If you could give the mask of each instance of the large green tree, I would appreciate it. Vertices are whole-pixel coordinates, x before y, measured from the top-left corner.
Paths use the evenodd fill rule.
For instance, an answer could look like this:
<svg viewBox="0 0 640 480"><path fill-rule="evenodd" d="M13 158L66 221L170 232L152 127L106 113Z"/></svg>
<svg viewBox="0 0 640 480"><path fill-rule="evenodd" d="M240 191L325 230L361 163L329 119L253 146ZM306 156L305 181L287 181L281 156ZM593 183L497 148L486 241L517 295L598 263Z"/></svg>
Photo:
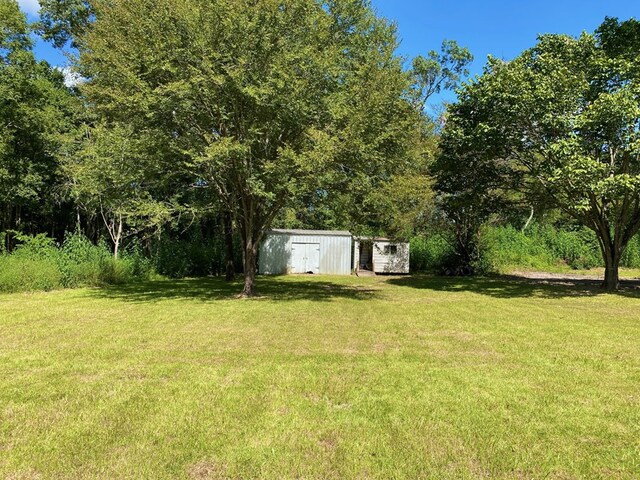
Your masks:
<svg viewBox="0 0 640 480"><path fill-rule="evenodd" d="M402 163L393 162L386 164L386 169L373 171L346 169L331 172L325 182L330 188L314 191L300 198L298 204L290 208L277 220L279 225L289 227L301 227L347 229L358 235L379 235L405 239L426 232L432 225L435 204L432 186L433 182L429 170L438 149L438 124L427 111L427 107L441 91L455 89L463 78L468 75L468 65L473 58L469 51L452 40L445 40L442 44L440 51L431 50L426 57L419 56L414 59L408 73L411 83L407 96L422 120L420 128L414 129L411 136L412 142ZM368 121L369 106L364 98L360 103L360 116Z"/></svg>
<svg viewBox="0 0 640 480"><path fill-rule="evenodd" d="M45 62L38 62L34 57L29 27L15 0L0 0L0 230L11 229L30 231L40 231L53 226L52 217L62 198L61 178L58 159L59 133L69 130L75 117L76 107L70 92L64 85L62 74Z"/></svg>
<svg viewBox="0 0 640 480"><path fill-rule="evenodd" d="M207 0L97 0L94 4L95 20L79 43L81 47L80 68L88 80L81 90L109 128L124 126L137 137L144 137L159 171L168 176L188 172L192 181L189 187L212 188L236 218L243 238L245 281L243 296L254 296L257 250L261 239L278 213L302 195L322 190L330 173L352 172L353 188L389 171L392 165L404 162L420 120L409 100L408 91L411 81L394 52L397 45L394 28L376 15L365 0L229 0L225 1Z"/></svg>
<svg viewBox="0 0 640 480"><path fill-rule="evenodd" d="M483 76L467 84L460 93L458 102L450 108L443 139L443 155L439 161L444 172L456 170L446 192L454 201L471 194L465 205L477 206L490 205L494 194L516 190L530 198L548 201L596 233L606 267L604 286L611 291L619 287L618 265L627 245L640 228L640 71L638 67L637 44L637 21L620 22L608 20L595 35L584 34L578 38L561 35L541 36L537 45L509 63L491 58Z"/></svg>
<svg viewBox="0 0 640 480"><path fill-rule="evenodd" d="M165 194L166 190L157 184L160 174L156 169L156 163L150 161L149 150L144 137L136 136L126 124L106 127L101 122L90 127L84 126L68 136L76 141L67 146L65 159L62 168L69 183L67 190L78 206L83 208L89 215L95 215L101 219L114 247L114 257L118 257L123 241L129 237L152 230L157 230L170 221L172 214L179 210L176 206L177 200Z"/></svg>

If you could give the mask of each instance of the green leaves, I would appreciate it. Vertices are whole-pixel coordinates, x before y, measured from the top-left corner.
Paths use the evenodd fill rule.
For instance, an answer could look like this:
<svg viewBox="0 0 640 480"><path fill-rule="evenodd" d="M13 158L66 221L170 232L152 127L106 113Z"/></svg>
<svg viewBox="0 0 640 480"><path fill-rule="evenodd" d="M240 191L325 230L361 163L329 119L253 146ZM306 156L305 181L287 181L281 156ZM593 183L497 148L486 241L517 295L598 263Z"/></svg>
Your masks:
<svg viewBox="0 0 640 480"><path fill-rule="evenodd" d="M32 45L26 20L14 0L0 0L0 211L0 230L17 228L21 217L50 216L49 208L62 197L61 180L58 168L58 151L60 144L60 133L67 131L72 127L75 106L71 94L63 84L62 74L43 62L37 62L31 49Z"/></svg>
<svg viewBox="0 0 640 480"><path fill-rule="evenodd" d="M427 57L419 56L413 60L412 70L414 94L414 102L419 109L423 110L429 98L443 90L454 90L463 78L469 75L468 65L473 61L473 57L468 49L460 46L453 40L443 40L440 52L434 50L430 51Z"/></svg>
<svg viewBox="0 0 640 480"><path fill-rule="evenodd" d="M539 38L538 44L509 63L490 60L484 75L463 87L459 103L451 107L443 138L442 165L470 157L475 160L473 173L479 181L469 188L462 180L468 166L462 163L460 172L449 176L451 182L439 182L451 196L466 191L470 202L482 197L482 190L491 191L495 178L502 178L502 186L510 185L527 196L530 202L542 201L540 194L599 234L602 249L619 257L632 235L640 229L640 194L638 190L640 125L640 69L630 67L628 53L635 43L635 35L627 34L634 21L622 28L608 19L595 36L584 34L578 38L561 35L545 35ZM496 175L496 169L503 169L504 176Z"/></svg>
<svg viewBox="0 0 640 480"><path fill-rule="evenodd" d="M70 43L74 46L78 46L77 41L88 26L91 21L93 14L93 10L91 4L88 0L39 0L40 6L40 19L38 24L38 28L44 39L52 42L56 47L61 48Z"/></svg>

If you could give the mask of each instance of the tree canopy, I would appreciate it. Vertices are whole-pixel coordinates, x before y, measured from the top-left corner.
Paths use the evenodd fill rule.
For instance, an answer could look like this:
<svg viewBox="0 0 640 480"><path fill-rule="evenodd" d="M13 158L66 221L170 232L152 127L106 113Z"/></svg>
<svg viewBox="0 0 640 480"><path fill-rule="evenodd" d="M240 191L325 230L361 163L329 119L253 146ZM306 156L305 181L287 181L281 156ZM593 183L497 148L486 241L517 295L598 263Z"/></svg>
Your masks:
<svg viewBox="0 0 640 480"><path fill-rule="evenodd" d="M607 20L595 35L584 34L577 38L561 35L546 35L539 38L538 44L509 63L491 58L483 75L461 88L458 102L450 108L444 133L439 168L445 185L447 176L444 172L455 170L454 181L444 190L452 201L460 200L467 193L471 193L465 205L482 205L483 201L494 202L491 196L497 193L518 191L530 198L546 199L575 219L596 232L607 268L605 284L610 290L618 287L618 264L628 242L640 229L640 74L635 56L630 56L636 36L629 34L637 23L634 19L621 24ZM465 175L472 187L464 187Z"/></svg>
<svg viewBox="0 0 640 480"><path fill-rule="evenodd" d="M0 231L12 229L29 231L49 224L55 205L62 200L61 178L57 153L59 142L59 134L69 130L72 124L76 106L68 89L64 86L62 73L47 64L36 60L32 50L32 40L26 18L14 0L0 0Z"/></svg>
<svg viewBox="0 0 640 480"><path fill-rule="evenodd" d="M410 78L394 52L397 45L394 27L376 16L367 2L361 0L219 1L207 0L162 0L151 3L141 0L94 1L95 21L81 40L80 70L88 80L81 90L105 122L106 128L126 128L134 135L145 139L143 143L163 174L190 179L182 188L211 187L236 218L243 237L246 281L243 295L253 295L258 244L278 213L303 194L312 194L346 177L354 190L365 189L377 179L388 178L394 166L407 161L422 119L409 100Z"/></svg>

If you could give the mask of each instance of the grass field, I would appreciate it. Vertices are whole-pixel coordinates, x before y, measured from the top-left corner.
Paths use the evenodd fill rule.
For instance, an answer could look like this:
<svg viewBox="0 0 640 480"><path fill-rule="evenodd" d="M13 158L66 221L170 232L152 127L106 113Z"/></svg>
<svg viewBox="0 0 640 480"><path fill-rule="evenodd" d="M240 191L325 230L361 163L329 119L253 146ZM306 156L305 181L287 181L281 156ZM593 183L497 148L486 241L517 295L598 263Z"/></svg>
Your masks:
<svg viewBox="0 0 640 480"><path fill-rule="evenodd" d="M285 277L259 280L262 299L243 301L231 298L240 288L214 279L155 282L131 286L0 296L0 479L154 478L504 478L640 478L640 295L631 290L612 296L584 286L555 286L497 279Z"/></svg>

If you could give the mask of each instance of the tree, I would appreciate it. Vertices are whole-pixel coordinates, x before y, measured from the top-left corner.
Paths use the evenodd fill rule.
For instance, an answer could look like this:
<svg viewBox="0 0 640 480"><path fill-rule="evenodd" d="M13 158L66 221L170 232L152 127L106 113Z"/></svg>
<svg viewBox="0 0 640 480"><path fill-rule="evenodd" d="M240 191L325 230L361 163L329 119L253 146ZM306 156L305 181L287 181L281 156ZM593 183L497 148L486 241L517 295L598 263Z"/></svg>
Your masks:
<svg viewBox="0 0 640 480"><path fill-rule="evenodd" d="M146 230L160 226L167 222L175 210L170 202L159 201L157 192L153 192L154 182L158 175L148 161L146 146L126 127L120 125L108 127L100 124L79 130L86 135L75 149L71 148L63 166L64 171L70 182L69 191L75 201L89 212L96 212L102 220L114 246L114 258L118 257L123 240Z"/></svg>
<svg viewBox="0 0 640 480"><path fill-rule="evenodd" d="M332 187L315 191L299 199L298 204L291 207L277 221L280 226L291 228L321 228L348 229L359 235L383 235L406 239L423 232L431 225L435 209L432 178L429 171L438 150L438 126L425 111L426 105L435 93L456 88L464 76L468 75L467 67L473 58L467 49L459 46L455 41L444 41L440 53L431 50L428 58L419 57L414 60L412 69L408 72L412 83L407 95L421 119L418 127L412 129L411 144L402 163L388 163L385 170L371 171L344 169L339 172L332 172L324 183ZM366 97L359 102L361 107L358 116L368 121L368 106Z"/></svg>
<svg viewBox="0 0 640 480"><path fill-rule="evenodd" d="M61 203L62 193L58 154L59 142L58 133L69 130L74 123L76 107L72 95L64 85L62 74L44 62L37 62L33 54L29 28L25 17L14 0L0 0L0 230L7 229L40 231L55 224L52 219L56 204Z"/></svg>
<svg viewBox="0 0 640 480"><path fill-rule="evenodd" d="M126 125L135 136L143 137L158 166L155 171L191 176L191 184L212 188L235 217L243 239L245 281L242 296L254 296L258 244L276 216L296 198L322 189L329 173L364 172L351 177L364 182L369 174L383 174L391 165L403 161L418 119L407 98L409 79L394 51L397 46L394 28L375 16L366 0L256 0L163 0L152 2L141 0L94 1L95 21L81 40L80 70L88 80L81 90L108 125Z"/></svg>
<svg viewBox="0 0 640 480"><path fill-rule="evenodd" d="M40 19L37 26L39 31L44 39L50 41L58 48L62 48L69 44L73 47L78 47L78 41L93 19L94 14L91 4L88 0L39 0L40 6Z"/></svg>
<svg viewBox="0 0 640 480"><path fill-rule="evenodd" d="M424 110L429 99L443 90L455 90L463 78L469 75L468 65L473 61L473 56L467 48L459 46L455 40L443 40L440 52L431 49L427 57L417 56L413 61L412 75L414 80L414 103L420 111Z"/></svg>
<svg viewBox="0 0 640 480"><path fill-rule="evenodd" d="M637 58L638 52L640 49L640 20L631 19L621 22L617 18L611 17L606 17L604 21L596 31L596 36L601 47L609 58L614 58L621 57L631 62L639 69Z"/></svg>
<svg viewBox="0 0 640 480"><path fill-rule="evenodd" d="M619 283L618 266L627 244L640 228L640 71L637 67L637 57L624 54L629 51L622 42L610 49L617 28L606 22L606 37L602 26L597 35L584 34L578 38L561 35L547 35L540 37L537 45L509 63L491 58L482 77L465 85L456 104L450 108L444 134L446 154L450 162L457 161L461 169L481 185L486 178L507 192L516 189L531 199L544 198L596 233L606 267L604 286L609 290L617 290ZM635 37L622 34L620 41ZM454 185L450 194L458 195Z"/></svg>

